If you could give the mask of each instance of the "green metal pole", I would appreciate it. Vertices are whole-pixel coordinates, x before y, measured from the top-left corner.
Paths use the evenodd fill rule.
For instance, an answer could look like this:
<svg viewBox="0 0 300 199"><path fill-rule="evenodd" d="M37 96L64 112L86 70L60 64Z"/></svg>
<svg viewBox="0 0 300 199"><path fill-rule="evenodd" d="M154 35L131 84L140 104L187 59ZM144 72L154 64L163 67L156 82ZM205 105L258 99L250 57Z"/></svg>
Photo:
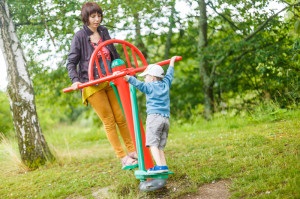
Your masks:
<svg viewBox="0 0 300 199"><path fill-rule="evenodd" d="M132 108L134 125L136 142L136 146L138 155L138 160L139 170L141 170L146 171L145 166L143 152L142 141L140 124L139 119L138 111L138 107L136 95L136 90L134 86L132 85L130 85L130 93Z"/></svg>
<svg viewBox="0 0 300 199"><path fill-rule="evenodd" d="M110 82L110 85L113 89L118 101L118 103L122 110L123 114L124 115L125 115L124 112L120 97L120 96L116 87L114 83L112 82Z"/></svg>

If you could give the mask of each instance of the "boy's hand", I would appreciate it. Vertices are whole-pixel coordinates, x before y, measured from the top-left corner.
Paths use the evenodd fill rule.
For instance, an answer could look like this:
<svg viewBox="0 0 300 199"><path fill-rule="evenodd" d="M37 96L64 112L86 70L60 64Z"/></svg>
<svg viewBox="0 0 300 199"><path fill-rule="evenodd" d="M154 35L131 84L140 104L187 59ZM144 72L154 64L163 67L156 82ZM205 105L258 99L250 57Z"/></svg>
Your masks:
<svg viewBox="0 0 300 199"><path fill-rule="evenodd" d="M125 75L124 78L125 81L128 81L130 77L129 75Z"/></svg>
<svg viewBox="0 0 300 199"><path fill-rule="evenodd" d="M178 56L173 56L170 61L170 64L168 64L172 67L174 67L174 63L177 57Z"/></svg>

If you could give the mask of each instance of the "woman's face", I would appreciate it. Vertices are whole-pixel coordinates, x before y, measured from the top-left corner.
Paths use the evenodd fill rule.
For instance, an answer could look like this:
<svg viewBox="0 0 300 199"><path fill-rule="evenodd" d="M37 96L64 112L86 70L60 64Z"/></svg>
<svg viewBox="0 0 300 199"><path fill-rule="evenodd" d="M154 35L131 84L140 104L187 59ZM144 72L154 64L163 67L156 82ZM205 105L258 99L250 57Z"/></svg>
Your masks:
<svg viewBox="0 0 300 199"><path fill-rule="evenodd" d="M93 28L97 28L99 25L101 21L101 15L98 13L96 12L94 13L89 16L89 27Z"/></svg>

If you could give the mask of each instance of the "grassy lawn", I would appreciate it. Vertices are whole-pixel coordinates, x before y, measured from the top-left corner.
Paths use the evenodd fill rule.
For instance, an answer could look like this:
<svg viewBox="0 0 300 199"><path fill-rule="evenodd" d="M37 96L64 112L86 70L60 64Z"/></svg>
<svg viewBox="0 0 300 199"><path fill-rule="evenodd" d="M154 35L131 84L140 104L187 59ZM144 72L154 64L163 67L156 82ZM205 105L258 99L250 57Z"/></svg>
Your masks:
<svg viewBox="0 0 300 199"><path fill-rule="evenodd" d="M175 173L168 178L166 187L159 191L151 192L140 192L138 186L140 181L135 178L133 171L122 171L120 161L115 157L102 129L95 130L83 125L59 125L43 131L48 143L57 159L56 163L50 163L34 171L27 171L20 161L16 141L12 139L3 139L0 145L0 198L99 198L99 190L105 190L110 198L183 198L188 195L195 195L201 185L222 180L230 181L229 190L232 198L300 198L300 161L299 157L300 141L300 111L288 112L282 112L271 115L246 117L219 117L209 122L199 119L189 123L182 124L172 120L166 154L169 168Z"/></svg>

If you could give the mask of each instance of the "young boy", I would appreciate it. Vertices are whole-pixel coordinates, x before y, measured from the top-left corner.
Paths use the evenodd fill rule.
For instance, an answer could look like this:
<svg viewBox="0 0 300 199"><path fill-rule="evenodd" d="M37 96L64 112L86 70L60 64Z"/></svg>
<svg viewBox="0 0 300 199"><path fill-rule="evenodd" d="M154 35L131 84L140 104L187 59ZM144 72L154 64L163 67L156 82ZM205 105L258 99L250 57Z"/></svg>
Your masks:
<svg viewBox="0 0 300 199"><path fill-rule="evenodd" d="M173 79L174 71L174 64L176 56L171 58L169 67L165 76L164 75L164 71L161 66L154 64L150 64L143 73L138 76L145 76L144 82L137 80L135 77L126 75L124 79L137 88L137 89L146 94L146 109L147 114L146 125L146 146L150 148L151 152L156 164L157 165L150 169L146 172L151 173L159 173L168 172L168 165L167 167L164 151L163 151L166 145L169 129L170 105L170 100L169 93L171 84Z"/></svg>

